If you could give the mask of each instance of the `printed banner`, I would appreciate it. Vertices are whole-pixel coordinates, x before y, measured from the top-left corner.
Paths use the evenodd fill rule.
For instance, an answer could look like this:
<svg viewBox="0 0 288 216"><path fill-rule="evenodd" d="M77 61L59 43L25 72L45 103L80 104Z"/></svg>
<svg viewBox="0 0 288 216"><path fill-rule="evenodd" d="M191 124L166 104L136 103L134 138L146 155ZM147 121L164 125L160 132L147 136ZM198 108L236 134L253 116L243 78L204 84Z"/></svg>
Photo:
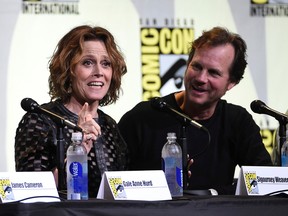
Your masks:
<svg viewBox="0 0 288 216"><path fill-rule="evenodd" d="M275 195L281 193L288 193L288 167L274 167L252 166L243 166L240 171L240 174L238 179L236 191L236 195Z"/></svg>
<svg viewBox="0 0 288 216"><path fill-rule="evenodd" d="M0 172L0 198L3 203L19 201L24 202L56 202L60 201L54 178L52 172L47 172L41 171L43 172Z"/></svg>
<svg viewBox="0 0 288 216"><path fill-rule="evenodd" d="M58 42L62 36L75 26L84 24L101 26L108 29L114 36L125 57L128 69L128 73L123 77L122 86L122 93L116 103L101 109L118 121L122 115L133 107L139 102L157 96L163 96L183 89L183 79L190 43L201 35L204 30L208 30L215 26L221 26L239 34L245 39L248 49L248 65L242 81L224 96L227 101L245 107L251 114L261 129L261 133L266 147L271 155L275 154L273 146L276 130L280 123L271 116L253 113L250 108L250 103L256 99L262 100L271 108L283 113L288 110L288 102L286 98L288 74L287 72L288 64L286 51L288 47L287 35L288 15L288 0L228 0L224 1L198 0L123 0L119 1L111 0L16 0L1 2L0 11L0 19L6 21L0 23L1 29L6 29L0 36L0 43L1 49L0 60L1 64L0 95L4 104L1 108L0 136L3 137L3 154L0 160L0 171L14 171L15 167L14 156L14 145L15 131L21 118L25 113L21 108L20 103L23 98L28 97L35 99L39 104L45 103L50 100L48 93L48 79L49 73L48 62ZM124 10L125 14L118 12Z"/></svg>
<svg viewBox="0 0 288 216"><path fill-rule="evenodd" d="M101 182L97 197L98 199L119 200L146 200L150 201L161 200L170 200L172 199L167 183L164 172L160 170L154 171L108 171L104 173Z"/></svg>

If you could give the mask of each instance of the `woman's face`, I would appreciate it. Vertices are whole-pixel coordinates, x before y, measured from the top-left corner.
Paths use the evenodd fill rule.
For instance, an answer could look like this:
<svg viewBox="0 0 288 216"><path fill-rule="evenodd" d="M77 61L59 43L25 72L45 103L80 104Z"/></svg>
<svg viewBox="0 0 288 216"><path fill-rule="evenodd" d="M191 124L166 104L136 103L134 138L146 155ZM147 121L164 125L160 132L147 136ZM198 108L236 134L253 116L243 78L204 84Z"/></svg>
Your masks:
<svg viewBox="0 0 288 216"><path fill-rule="evenodd" d="M93 41L88 41L84 42L83 51L82 55L80 57L80 61L76 64L75 69L71 72L75 75L72 79L72 95L78 102L82 103L84 102L93 103L96 101L100 101L107 93L111 82L112 74L112 67L104 42L98 40Z"/></svg>

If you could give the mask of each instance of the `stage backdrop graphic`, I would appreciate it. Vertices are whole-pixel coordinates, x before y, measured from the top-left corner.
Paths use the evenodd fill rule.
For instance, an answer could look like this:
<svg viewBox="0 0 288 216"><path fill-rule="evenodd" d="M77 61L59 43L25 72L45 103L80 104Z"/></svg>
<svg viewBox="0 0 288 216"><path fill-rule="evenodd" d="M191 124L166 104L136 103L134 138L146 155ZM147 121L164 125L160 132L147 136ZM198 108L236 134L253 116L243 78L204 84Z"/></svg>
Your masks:
<svg viewBox="0 0 288 216"><path fill-rule="evenodd" d="M153 96L159 96L183 89L183 78L189 43L200 35L203 30L207 30L215 26L223 26L234 32L238 33L246 40L248 48L248 65L243 80L224 96L230 102L244 106L251 113L263 132L263 139L268 150L271 151L272 133L278 126L278 122L272 117L253 113L250 108L250 103L257 98L264 101L269 107L285 113L288 108L288 101L286 97L288 76L287 69L288 29L284 28L288 23L288 3L284 1L277 3L271 1L229 0L118 0L53 0L32 1L16 0L0 0L0 26L2 30L0 37L1 50L0 55L1 82L0 91L2 103L0 128L2 156L0 160L0 171L14 171L14 140L16 128L24 113L20 105L21 100L26 97L31 97L40 104L49 101L48 90L48 61L52 54L59 39L73 27L84 24L97 25L104 27L111 31L125 56L129 72L124 76L122 88L123 92L116 104L101 108L118 121L123 114L142 100L146 100Z"/></svg>

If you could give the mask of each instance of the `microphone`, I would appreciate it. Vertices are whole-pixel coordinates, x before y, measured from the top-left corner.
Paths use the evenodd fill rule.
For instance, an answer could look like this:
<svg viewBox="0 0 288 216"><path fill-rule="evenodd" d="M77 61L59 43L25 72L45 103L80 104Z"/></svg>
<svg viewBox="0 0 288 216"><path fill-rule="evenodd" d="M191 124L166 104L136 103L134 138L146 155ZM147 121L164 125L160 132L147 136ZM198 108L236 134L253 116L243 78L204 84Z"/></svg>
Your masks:
<svg viewBox="0 0 288 216"><path fill-rule="evenodd" d="M285 120L287 123L288 119L288 116L284 114L270 108L263 102L260 100L255 100L251 102L250 107L253 112L260 114L266 114L271 116L280 121L281 121Z"/></svg>
<svg viewBox="0 0 288 216"><path fill-rule="evenodd" d="M50 116L51 117L61 121L61 123L75 130L82 132L83 130L76 124L46 109L40 106L37 102L30 98L24 98L21 102L21 108L27 112L33 112L45 114Z"/></svg>
<svg viewBox="0 0 288 216"><path fill-rule="evenodd" d="M151 104L152 106L160 110L164 110L167 109L171 111L184 118L184 120L189 122L192 125L200 129L204 129L205 130L204 126L203 126L197 122L193 120L184 114L176 110L160 98L158 97L152 99Z"/></svg>

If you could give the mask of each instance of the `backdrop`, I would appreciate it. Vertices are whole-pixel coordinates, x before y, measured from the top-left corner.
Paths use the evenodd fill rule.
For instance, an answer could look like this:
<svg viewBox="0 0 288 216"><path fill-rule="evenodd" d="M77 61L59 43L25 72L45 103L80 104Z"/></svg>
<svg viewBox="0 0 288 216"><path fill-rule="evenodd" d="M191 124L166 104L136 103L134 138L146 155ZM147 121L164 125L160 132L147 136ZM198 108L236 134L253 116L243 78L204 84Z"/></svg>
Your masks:
<svg viewBox="0 0 288 216"><path fill-rule="evenodd" d="M0 0L0 48L0 77L1 117L0 130L2 155L0 159L0 171L14 171L14 140L16 128L24 112L19 104L24 97L31 97L40 104L49 101L48 90L48 61L52 54L59 39L73 27L84 24L97 25L104 27L111 31L125 56L128 67L128 73L124 76L122 88L123 92L117 103L102 109L118 121L122 115L140 101L149 99L151 96L164 95L183 88L182 81L189 43L200 35L203 30L207 30L215 26L221 26L239 34L246 40L248 47L248 61L249 65L241 82L224 96L228 101L244 106L250 112L257 123L262 129L263 139L268 150L271 151L272 133L278 127L278 123L273 117L253 113L250 109L250 103L256 99L262 100L270 107L284 113L288 108L287 92L288 68L287 54L288 46L288 0L252 0L115 0L44 0L40 1L24 0Z"/></svg>

